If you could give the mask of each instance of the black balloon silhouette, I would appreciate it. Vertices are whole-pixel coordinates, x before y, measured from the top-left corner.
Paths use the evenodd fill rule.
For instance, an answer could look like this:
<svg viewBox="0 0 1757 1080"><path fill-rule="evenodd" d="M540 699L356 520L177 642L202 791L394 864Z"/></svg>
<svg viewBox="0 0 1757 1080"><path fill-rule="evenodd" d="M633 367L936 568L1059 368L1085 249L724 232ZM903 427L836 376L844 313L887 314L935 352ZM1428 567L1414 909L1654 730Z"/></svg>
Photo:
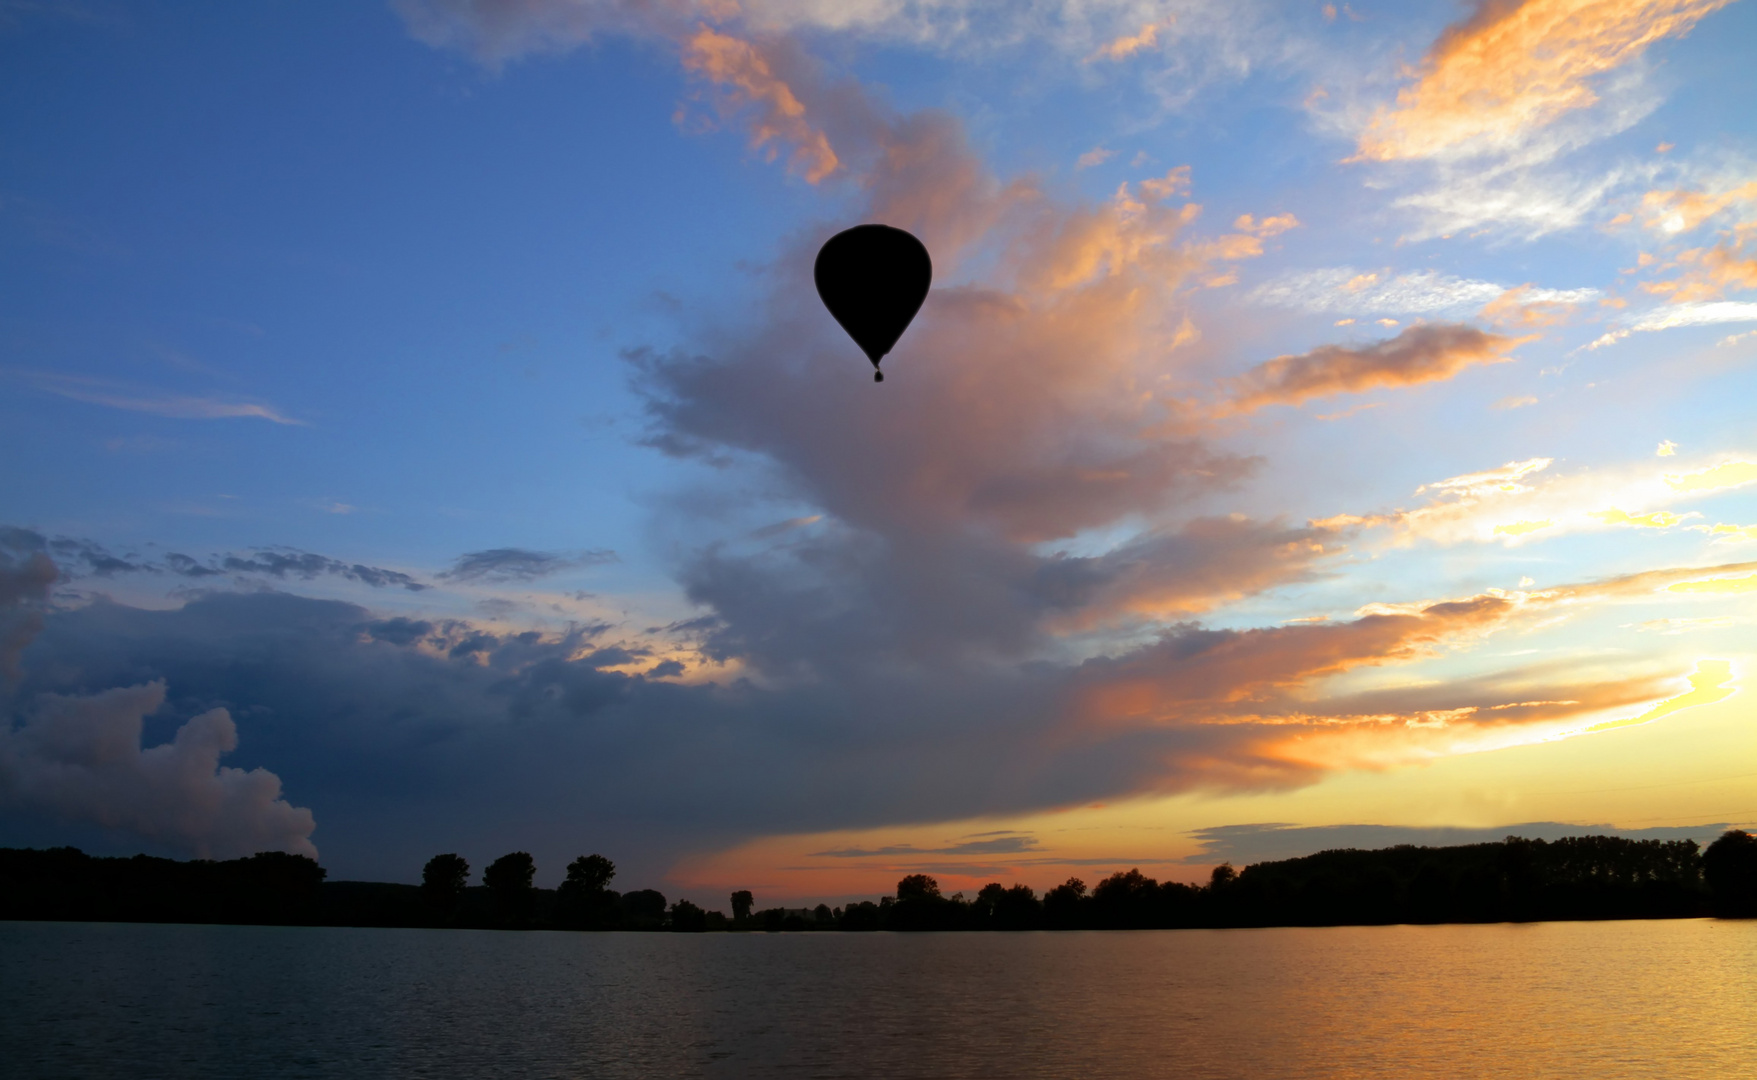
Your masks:
<svg viewBox="0 0 1757 1080"><path fill-rule="evenodd" d="M868 224L850 228L830 238L819 252L813 273L819 294L830 313L863 350L875 368L874 382L883 381L883 372L876 370L882 358L892 349L924 302L931 284L932 270L931 258L922 242L907 231L884 225Z"/></svg>

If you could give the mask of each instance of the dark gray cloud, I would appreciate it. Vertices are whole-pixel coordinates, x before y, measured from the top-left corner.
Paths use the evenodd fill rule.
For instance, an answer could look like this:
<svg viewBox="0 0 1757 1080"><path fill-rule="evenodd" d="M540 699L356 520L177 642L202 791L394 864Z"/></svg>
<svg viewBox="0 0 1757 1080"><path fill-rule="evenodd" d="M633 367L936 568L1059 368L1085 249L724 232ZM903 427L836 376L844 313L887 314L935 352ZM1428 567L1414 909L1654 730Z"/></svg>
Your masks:
<svg viewBox="0 0 1757 1080"><path fill-rule="evenodd" d="M40 631L50 588L58 576L57 568L45 551L43 538L34 532L7 526L0 526L0 677L8 681L19 677L18 656Z"/></svg>
<svg viewBox="0 0 1757 1080"><path fill-rule="evenodd" d="M1026 834L1013 834L966 841L938 848L924 848L911 845L892 845L875 848L847 848L812 853L814 857L854 858L927 855L993 855L1023 853L1038 850L1036 837Z"/></svg>
<svg viewBox="0 0 1757 1080"><path fill-rule="evenodd" d="M401 646L407 646L423 639L433 632L434 624L424 620L415 620L404 617L394 618L368 623L364 629L373 639Z"/></svg>
<svg viewBox="0 0 1757 1080"><path fill-rule="evenodd" d="M281 580L296 579L309 581L324 575L343 577L376 588L397 587L410 591L421 591L430 587L409 575L396 571L345 562L320 555L288 548L259 549L248 555L231 555L217 556L200 572L176 571L187 576L207 576L206 572L214 569L233 574L261 574Z"/></svg>
<svg viewBox="0 0 1757 1080"><path fill-rule="evenodd" d="M119 573L151 572L157 569L150 562L135 554L115 555L101 545L89 540L61 537L57 537L47 542L48 549L67 578L86 576L111 577Z"/></svg>
<svg viewBox="0 0 1757 1080"><path fill-rule="evenodd" d="M1397 845L1444 846L1498 842L1509 836L1548 840L1584 835L1614 835L1637 839L1675 840L1692 839L1705 846L1729 827L1723 823L1689 826L1636 829L1621 829L1608 825L1586 825L1551 822L1531 822L1487 828L1420 827L1361 824L1307 827L1275 823L1220 826L1194 831L1203 849L1183 862L1204 865L1229 861L1241 866L1256 862L1301 857L1325 850L1344 849L1378 849Z"/></svg>
<svg viewBox="0 0 1757 1080"><path fill-rule="evenodd" d="M452 568L441 575L454 580L531 581L570 569L617 561L616 553L607 549L597 549L570 553L546 552L517 548L497 548L463 554L457 559Z"/></svg>
<svg viewBox="0 0 1757 1080"><path fill-rule="evenodd" d="M590 646L605 630L596 624L559 635L489 633L457 623L418 624L375 618L357 605L262 592L198 596L177 610L143 610L103 599L52 615L27 656L24 696L79 694L157 679L169 687L165 715L173 718L225 707L238 726L237 766L274 768L291 800L312 808L323 827L313 836L337 876L414 879L424 859L439 850L467 850L484 859L516 848L535 852L548 877L583 850L604 850L637 877L654 880L682 853L773 831L937 820L1078 801L1145 785L1167 746L1209 740L1210 733L1068 732L1056 702L1065 674L1007 665L921 678L910 672L856 672L849 679L763 689L746 681L686 686L602 669L641 657L628 645ZM973 839L969 854L993 849L993 837ZM1055 766L1047 768L1041 748L1056 744Z"/></svg>
<svg viewBox="0 0 1757 1080"><path fill-rule="evenodd" d="M417 592L431 587L408 574L283 547L256 549L244 554L228 553L209 556L205 561L180 552L169 552L160 563L131 552L119 555L94 540L62 536L48 538L32 530L0 525L14 547L46 553L57 565L61 581L70 581L88 577L110 578L120 574L165 574L194 579L232 576L265 576L280 580L313 580L322 576L342 577L376 588L395 587Z"/></svg>

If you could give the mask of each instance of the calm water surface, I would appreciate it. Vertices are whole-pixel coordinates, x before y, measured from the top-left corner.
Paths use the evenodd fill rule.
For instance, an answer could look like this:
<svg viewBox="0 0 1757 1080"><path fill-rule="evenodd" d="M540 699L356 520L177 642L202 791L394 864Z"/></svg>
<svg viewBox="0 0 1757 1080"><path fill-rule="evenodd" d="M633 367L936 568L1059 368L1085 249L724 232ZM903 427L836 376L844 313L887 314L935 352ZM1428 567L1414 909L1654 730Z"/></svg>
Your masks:
<svg viewBox="0 0 1757 1080"><path fill-rule="evenodd" d="M0 922L0 1073L8 1077L1077 1077L1302 1078L1306 1077L1757 1078L1757 921L1689 921L1517 925L1031 934L590 934Z"/></svg>

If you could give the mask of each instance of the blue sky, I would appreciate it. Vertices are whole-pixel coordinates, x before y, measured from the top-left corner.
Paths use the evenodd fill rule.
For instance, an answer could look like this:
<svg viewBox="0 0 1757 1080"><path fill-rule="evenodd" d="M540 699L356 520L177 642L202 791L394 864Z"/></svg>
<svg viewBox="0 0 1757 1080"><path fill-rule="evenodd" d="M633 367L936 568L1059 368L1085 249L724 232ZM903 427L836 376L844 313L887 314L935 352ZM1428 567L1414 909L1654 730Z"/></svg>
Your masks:
<svg viewBox="0 0 1757 1080"><path fill-rule="evenodd" d="M318 851L339 876L411 879L432 852L531 849L549 874L584 849L704 897L740 884L799 898L875 891L910 869L1049 884L1071 866L1184 868L1214 830L1249 824L1489 829L1524 822L1679 830L1757 821L1757 752L1746 695L1757 468L1750 418L1757 321L1757 134L1748 61L1757 7L1714 0L1532 0L1516 6L1145 3L983 5L410 0L380 5L0 5L0 497L17 657L0 760L0 840L216 854L266 845ZM878 386L811 294L805 267L828 234L866 219L912 228L935 251L936 290ZM54 758L80 723L144 740L122 765ZM148 751L203 716L208 742L165 774Z"/></svg>

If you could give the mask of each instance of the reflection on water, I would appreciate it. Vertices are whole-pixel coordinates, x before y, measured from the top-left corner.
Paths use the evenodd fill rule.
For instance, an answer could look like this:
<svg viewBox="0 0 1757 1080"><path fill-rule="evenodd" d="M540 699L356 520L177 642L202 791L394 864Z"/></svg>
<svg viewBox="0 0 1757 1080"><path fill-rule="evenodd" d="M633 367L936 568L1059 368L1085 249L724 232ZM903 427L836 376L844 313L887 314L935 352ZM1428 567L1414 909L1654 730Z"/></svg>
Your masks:
<svg viewBox="0 0 1757 1080"><path fill-rule="evenodd" d="M11 1077L333 1077L982 1076L1725 1078L1757 1076L1757 921L1696 921L1040 934L581 934L359 929L0 923L0 1071Z"/></svg>

